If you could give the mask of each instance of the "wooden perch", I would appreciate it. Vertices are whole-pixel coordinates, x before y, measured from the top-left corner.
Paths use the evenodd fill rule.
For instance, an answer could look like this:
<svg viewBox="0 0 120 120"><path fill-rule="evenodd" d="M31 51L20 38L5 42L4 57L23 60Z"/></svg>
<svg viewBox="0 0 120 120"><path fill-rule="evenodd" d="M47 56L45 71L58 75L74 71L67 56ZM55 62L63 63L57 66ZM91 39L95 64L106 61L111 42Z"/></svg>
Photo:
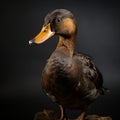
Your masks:
<svg viewBox="0 0 120 120"><path fill-rule="evenodd" d="M58 116L57 115L54 111L50 110L45 110L41 112L37 112L35 115L35 116L34 120L59 120ZM112 120L112 118L108 116L105 117L96 115L87 115L85 118L85 120Z"/></svg>

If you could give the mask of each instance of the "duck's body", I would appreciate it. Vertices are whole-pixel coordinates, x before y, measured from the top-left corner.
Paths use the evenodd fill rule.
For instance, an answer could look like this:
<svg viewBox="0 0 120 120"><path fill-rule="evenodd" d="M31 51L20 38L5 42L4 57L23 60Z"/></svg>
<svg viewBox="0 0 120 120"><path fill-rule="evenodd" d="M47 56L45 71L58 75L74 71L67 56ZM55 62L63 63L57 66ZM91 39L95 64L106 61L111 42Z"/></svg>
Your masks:
<svg viewBox="0 0 120 120"><path fill-rule="evenodd" d="M88 106L91 103L101 94L104 92L102 87L103 81L101 73L99 71L91 60L91 58L85 55L80 53L76 54L74 54L75 43L76 37L76 23L75 21L72 13L66 10L62 9L58 9L48 14L45 18L45 25L40 33L40 34L33 40L29 42L41 43L48 39L50 37L54 34L58 34L59 36L59 42L57 46L57 47L48 60L48 61L43 71L42 75L42 79L41 81L42 87L45 92L52 100L56 102L64 108L71 109L79 109L85 111ZM62 115L61 119L64 119L65 115ZM80 120L84 119L80 116Z"/></svg>
<svg viewBox="0 0 120 120"><path fill-rule="evenodd" d="M66 56L65 51L61 48L56 50L55 50L52 55L49 59L46 65L42 74L42 86L45 91L47 94L49 96L55 101L66 108L75 109L82 109L82 110L86 109L87 106L96 99L99 94L102 93L102 76L89 57L79 53L80 54L74 54L71 58L70 56Z"/></svg>

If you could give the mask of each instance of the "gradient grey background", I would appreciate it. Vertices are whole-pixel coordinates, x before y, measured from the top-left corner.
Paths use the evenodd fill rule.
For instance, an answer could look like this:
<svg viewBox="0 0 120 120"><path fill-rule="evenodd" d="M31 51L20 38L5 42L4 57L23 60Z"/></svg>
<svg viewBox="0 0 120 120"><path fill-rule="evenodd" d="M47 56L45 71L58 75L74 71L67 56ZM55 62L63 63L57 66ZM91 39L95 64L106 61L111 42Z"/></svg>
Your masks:
<svg viewBox="0 0 120 120"><path fill-rule="evenodd" d="M120 113L119 111L120 103L120 39L120 6L119 2L106 0L91 1L83 0L85 1L73 0L69 1L61 0L55 0L51 1L49 0L37 1L33 0L29 1L26 0L23 2L18 1L14 2L7 2L1 3L1 38L0 42L1 62L0 94L0 120L7 120L8 118L12 120L33 120L35 113L45 108L59 110L57 104L53 103L49 98L45 96L41 89L40 83L41 73L45 65L47 60L55 48L57 44L58 40L57 36L52 38L46 42L40 45L35 45L29 46L28 41L38 34L42 27L44 18L48 12L57 8L65 8L73 12L75 16L77 22L78 28L78 34L77 38L76 51L80 51L87 54L91 55L94 59L95 63L103 74L104 82L104 86L110 89L110 93L106 95L99 97L95 103L93 103L88 112L92 114L95 113L101 115L109 115L114 118L112 120L117 120Z"/></svg>

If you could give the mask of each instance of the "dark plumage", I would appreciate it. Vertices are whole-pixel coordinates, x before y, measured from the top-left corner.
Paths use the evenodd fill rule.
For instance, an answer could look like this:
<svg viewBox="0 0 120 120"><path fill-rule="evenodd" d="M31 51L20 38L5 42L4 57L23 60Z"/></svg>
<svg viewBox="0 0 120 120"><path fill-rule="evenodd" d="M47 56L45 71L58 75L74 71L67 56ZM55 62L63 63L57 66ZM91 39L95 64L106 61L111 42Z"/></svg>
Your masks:
<svg viewBox="0 0 120 120"><path fill-rule="evenodd" d="M45 92L51 99L59 104L61 109L61 118L62 120L67 117L65 115L64 109L79 109L83 111L82 115L77 119L82 120L84 116L84 112L86 109L99 95L104 93L103 83L103 79L101 74L100 72L92 61L91 58L83 54L79 53L74 54L75 43L76 39L76 31L77 29L75 20L73 15L70 11L63 9L57 9L50 13L45 17L45 20L44 25L41 31L34 39L30 41L30 43L34 42L35 43L41 43L43 42L55 34L60 36L59 37L59 42L56 49L55 50L50 57L43 71L42 75L42 79L41 81L42 87Z"/></svg>

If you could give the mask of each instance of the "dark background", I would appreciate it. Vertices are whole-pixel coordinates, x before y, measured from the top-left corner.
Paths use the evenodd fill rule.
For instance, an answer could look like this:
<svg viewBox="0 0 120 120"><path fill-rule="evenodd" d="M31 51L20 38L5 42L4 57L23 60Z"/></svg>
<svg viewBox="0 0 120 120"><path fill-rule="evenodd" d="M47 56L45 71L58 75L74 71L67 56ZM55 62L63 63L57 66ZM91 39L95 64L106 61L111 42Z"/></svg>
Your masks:
<svg viewBox="0 0 120 120"><path fill-rule="evenodd" d="M84 0L85 1L73 0L69 1L61 0L54 0L52 1L48 0L30 1L24 0L24 2L20 1L13 2L5 1L1 5L1 30L0 51L1 55L0 59L1 67L0 90L0 120L7 120L8 118L12 120L33 120L35 113L44 109L50 109L59 110L58 105L52 102L49 98L45 96L41 89L40 83L41 73L46 63L46 61L55 48L58 41L58 37L55 37L40 45L35 45L29 46L28 41L38 34L42 27L44 18L48 12L57 8L65 8L73 12L75 16L77 22L78 28L78 34L76 47L76 51L80 51L87 54L91 55L94 59L95 63L103 74L104 82L104 86L110 89L110 92L103 96L99 97L95 103L93 103L89 110L89 114L97 113L95 114L110 116L115 120L119 117L120 96L120 31L120 6L119 2L107 0L90 1Z"/></svg>

